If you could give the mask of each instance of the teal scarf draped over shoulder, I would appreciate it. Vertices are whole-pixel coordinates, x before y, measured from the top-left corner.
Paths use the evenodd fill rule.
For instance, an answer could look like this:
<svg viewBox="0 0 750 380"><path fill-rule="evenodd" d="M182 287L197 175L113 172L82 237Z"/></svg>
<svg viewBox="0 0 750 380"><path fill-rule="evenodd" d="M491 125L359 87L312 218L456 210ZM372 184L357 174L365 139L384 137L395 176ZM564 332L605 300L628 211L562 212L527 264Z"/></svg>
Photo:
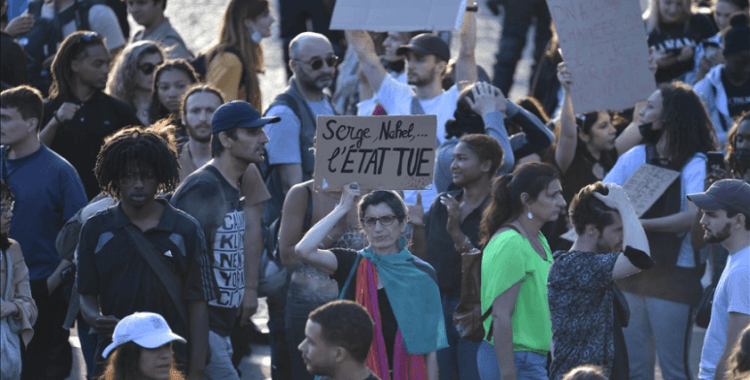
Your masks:
<svg viewBox="0 0 750 380"><path fill-rule="evenodd" d="M370 259L377 269L377 273L382 282L403 338L407 352L411 354L425 354L448 347L446 331L439 289L436 283L428 274L416 267L413 261L413 256L405 247L405 238L398 243L401 251L395 254L382 256L372 253L370 246L357 253L364 258Z"/></svg>

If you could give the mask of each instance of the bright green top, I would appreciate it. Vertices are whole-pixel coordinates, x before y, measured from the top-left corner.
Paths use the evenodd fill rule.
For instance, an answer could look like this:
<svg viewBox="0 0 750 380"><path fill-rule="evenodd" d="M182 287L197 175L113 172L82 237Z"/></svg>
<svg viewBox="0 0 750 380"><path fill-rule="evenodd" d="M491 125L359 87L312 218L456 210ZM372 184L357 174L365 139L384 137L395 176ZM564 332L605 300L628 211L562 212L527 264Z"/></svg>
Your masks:
<svg viewBox="0 0 750 380"><path fill-rule="evenodd" d="M546 355L549 351L552 337L550 314L547 295L547 283L549 270L553 260L550 248L543 234L538 233L548 259L544 260L535 252L527 238L513 230L507 230L494 237L484 248L481 269L481 308L483 314L489 309L495 299L515 284L522 280L514 311L511 318L513 337L513 351L531 351ZM484 330L488 333L492 317L484 320ZM493 344L491 336L488 343Z"/></svg>

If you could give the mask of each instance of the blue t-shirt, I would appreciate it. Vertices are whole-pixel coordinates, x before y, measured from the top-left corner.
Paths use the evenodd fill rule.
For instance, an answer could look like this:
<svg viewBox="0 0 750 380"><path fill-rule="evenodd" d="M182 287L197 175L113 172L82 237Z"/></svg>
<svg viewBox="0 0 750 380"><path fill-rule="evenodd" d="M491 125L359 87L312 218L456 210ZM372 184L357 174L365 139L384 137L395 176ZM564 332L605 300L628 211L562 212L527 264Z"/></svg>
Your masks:
<svg viewBox="0 0 750 380"><path fill-rule="evenodd" d="M87 204L87 198L81 181L77 173L70 163L56 153L41 144L40 149L28 156L17 159L7 159L6 147L0 148L2 162L0 166L1 178L6 181L15 197L14 215L10 227L9 236L20 243L29 272L29 279L32 281L45 278L52 274L61 260L55 246L56 237L66 221Z"/></svg>

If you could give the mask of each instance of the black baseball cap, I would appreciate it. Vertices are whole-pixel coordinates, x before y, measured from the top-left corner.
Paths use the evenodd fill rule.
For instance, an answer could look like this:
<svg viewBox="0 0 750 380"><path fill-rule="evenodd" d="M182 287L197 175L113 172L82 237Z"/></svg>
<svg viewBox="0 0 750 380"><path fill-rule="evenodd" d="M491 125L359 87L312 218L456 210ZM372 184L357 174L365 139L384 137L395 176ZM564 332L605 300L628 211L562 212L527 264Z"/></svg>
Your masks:
<svg viewBox="0 0 750 380"><path fill-rule="evenodd" d="M713 184L703 193L690 194L686 197L699 208L706 211L711 211L730 207L746 215L750 216L750 185L742 180L734 179L722 179Z"/></svg>
<svg viewBox="0 0 750 380"><path fill-rule="evenodd" d="M408 44L399 46L396 52L397 55L405 55L410 50L423 55L433 55L447 62L450 60L450 50L448 44L443 39L436 35L431 33L422 33L412 38Z"/></svg>

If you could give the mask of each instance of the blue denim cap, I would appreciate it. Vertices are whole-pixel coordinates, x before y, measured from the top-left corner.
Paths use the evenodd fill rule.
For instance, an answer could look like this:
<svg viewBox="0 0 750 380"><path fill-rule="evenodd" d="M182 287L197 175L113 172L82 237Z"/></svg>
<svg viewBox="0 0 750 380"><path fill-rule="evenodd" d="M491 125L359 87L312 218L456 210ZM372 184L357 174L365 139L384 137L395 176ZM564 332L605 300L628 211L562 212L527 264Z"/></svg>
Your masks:
<svg viewBox="0 0 750 380"><path fill-rule="evenodd" d="M699 208L706 211L711 211L730 207L737 211L746 215L750 215L750 185L741 180L735 179L722 179L713 184L703 193L690 194L686 197Z"/></svg>
<svg viewBox="0 0 750 380"><path fill-rule="evenodd" d="M224 104L217 108L213 115L211 123L212 129L212 134L216 134L220 132L229 130L236 127L249 128L254 128L261 127L270 123L276 123L282 119L279 117L262 117L259 111L247 102L238 100L234 100Z"/></svg>

